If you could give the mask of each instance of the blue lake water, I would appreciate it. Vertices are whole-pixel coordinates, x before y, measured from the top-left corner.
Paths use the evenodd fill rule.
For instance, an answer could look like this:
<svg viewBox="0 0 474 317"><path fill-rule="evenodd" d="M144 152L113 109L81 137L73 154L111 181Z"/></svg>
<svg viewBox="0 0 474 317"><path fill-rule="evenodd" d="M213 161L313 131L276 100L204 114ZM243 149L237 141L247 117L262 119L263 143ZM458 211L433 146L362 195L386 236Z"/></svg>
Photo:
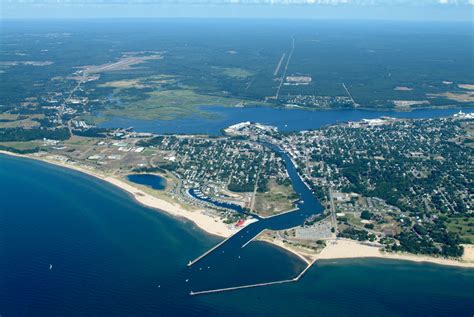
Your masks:
<svg viewBox="0 0 474 317"><path fill-rule="evenodd" d="M158 175L148 174L132 174L127 176L128 180L137 184L144 185L156 190L164 190L166 187L166 179Z"/></svg>
<svg viewBox="0 0 474 317"><path fill-rule="evenodd" d="M272 125L278 127L280 131L298 131L302 130L315 129L325 125L335 124L339 122L356 121L364 119L378 118L382 116L389 116L399 118L423 118L447 116L452 115L462 109L465 112L473 112L474 108L436 109L421 109L410 112L380 111L354 110L342 110L310 111L298 109L287 109L264 107L249 107L239 108L217 107L203 107L202 109L215 115L214 119L205 119L198 116L173 120L139 120L126 118L114 117L103 123L99 126L107 128L118 127L134 127L136 131L144 132L163 133L197 134L197 133L212 134L220 134L221 130L233 124L246 121L257 122Z"/></svg>
<svg viewBox="0 0 474 317"><path fill-rule="evenodd" d="M369 259L355 260L321 261L311 268L300 282L205 296L191 297L188 291L285 278L295 275L304 265L300 260L290 256L284 251L259 242L253 242L240 251L240 259L234 256L221 258L210 268L203 262L190 269L186 267L186 263L217 243L221 238L206 235L189 222L176 219L137 204L124 192L104 182L79 173L39 162L0 155L0 315L5 316L46 315L51 316L98 315L209 316L286 316L290 315L313 316L343 315L364 316L471 316L474 310L474 270L454 268L406 262Z"/></svg>

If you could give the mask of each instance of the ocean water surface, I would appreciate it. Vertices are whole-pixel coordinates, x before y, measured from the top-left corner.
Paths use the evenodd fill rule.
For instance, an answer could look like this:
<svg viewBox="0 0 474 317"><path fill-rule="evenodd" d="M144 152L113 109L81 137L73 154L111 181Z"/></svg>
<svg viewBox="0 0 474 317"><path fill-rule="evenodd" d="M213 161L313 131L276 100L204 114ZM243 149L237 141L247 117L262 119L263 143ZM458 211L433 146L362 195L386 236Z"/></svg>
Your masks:
<svg viewBox="0 0 474 317"><path fill-rule="evenodd" d="M330 315L377 316L471 316L474 311L474 270L406 262L369 259L326 261L317 262L299 282L218 294L189 297L189 291L280 279L294 276L305 265L300 260L279 249L260 242L253 242L243 249L239 259L230 257L193 270L186 267L187 262L217 243L222 238L207 235L190 223L138 205L125 193L104 182L76 172L39 162L0 155L0 316L46 315L51 316L95 315L212 316L326 316Z"/></svg>

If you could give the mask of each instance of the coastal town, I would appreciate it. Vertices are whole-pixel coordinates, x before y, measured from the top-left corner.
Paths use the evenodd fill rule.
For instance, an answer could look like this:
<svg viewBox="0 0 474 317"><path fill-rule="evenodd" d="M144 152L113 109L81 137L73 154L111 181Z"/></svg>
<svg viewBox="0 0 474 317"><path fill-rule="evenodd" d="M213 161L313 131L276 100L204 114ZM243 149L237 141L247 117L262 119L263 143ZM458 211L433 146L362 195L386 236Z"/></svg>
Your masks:
<svg viewBox="0 0 474 317"><path fill-rule="evenodd" d="M61 140L45 138L41 141L29 141L37 145L29 156L71 166L116 179L151 196L193 211L198 211L228 227L226 235L256 220L255 216L268 217L294 209L299 196L294 191L282 158L266 144L275 145L288 154L305 184L323 204L323 213L309 218L299 226L279 231L268 230L257 239L284 246L297 253L316 256L329 242L347 239L365 243L385 252L403 252L460 259L474 237L473 226L472 169L472 145L473 115L461 113L449 118L415 120L386 118L340 124L316 130L282 134L274 127L246 121L226 128L223 136L189 135L159 135L135 132L131 129L113 129L96 131L94 127L81 126L81 132ZM166 189L158 190L130 181L127 177L134 174L153 174L166 179ZM14 152L22 153L22 147L18 147L18 142L1 142L0 146Z"/></svg>
<svg viewBox="0 0 474 317"><path fill-rule="evenodd" d="M239 135L257 136L262 140L276 144L289 153L306 183L333 214L333 227L337 227L337 237L377 243L384 250L456 257L463 255L461 243L471 243L474 234L472 214L473 207L472 186L472 116L460 113L451 118L419 120L406 120L386 118L336 125L312 131L304 131L282 135L272 130L263 130L250 125L239 129ZM291 241L291 235L284 233L285 240Z"/></svg>
<svg viewBox="0 0 474 317"><path fill-rule="evenodd" d="M392 316L474 316L474 125L473 0L0 0L0 316L181 316L185 317Z"/></svg>
<svg viewBox="0 0 474 317"><path fill-rule="evenodd" d="M435 119L398 119L387 117L345 122L316 129L282 133L276 127L255 122L241 122L225 128L220 135L196 134L158 134L138 132L131 128L101 128L96 124L99 119L94 113L121 98L126 98L125 90L167 89L180 84L178 78L164 74L98 83L102 77L116 71L132 72L135 66L166 59L166 52L156 51L125 52L113 62L80 67L68 76L55 78L52 82L54 89L42 97L27 98L22 103L4 107L0 117L0 150L27 156L88 172L126 188L138 200L164 201L156 208L187 217L209 232L226 236L255 221L298 209L301 193L296 192L288 173L288 164L294 165L300 178L322 205L321 213L308 215L298 226L279 230L267 230L256 238L282 246L311 258L325 248L328 241L344 239L365 243L385 252L399 252L460 259L474 239L472 176L473 138L473 115L461 112L450 117ZM325 109L338 105L343 108L357 106L347 86L342 83L346 96L320 96L300 94L277 94L279 100L288 108L307 107ZM192 91L173 90L173 94L151 101L158 103L186 97L185 102L213 104L209 96L204 99ZM312 76L288 74L280 79L281 86L302 89L314 82ZM137 174L153 175L165 181L166 187L158 190L148 185L134 182L130 176ZM291 163L286 163L273 146L290 156ZM227 69L227 73L243 76L247 73L239 69ZM113 89L106 99L97 89ZM167 117L168 113L160 108L156 115L161 118ZM245 102L229 98L229 103L243 106ZM185 116L190 115L196 108L186 108ZM462 84L459 89L470 90L471 86ZM224 99L219 98L216 104L223 104ZM148 119L152 113L145 111Z"/></svg>

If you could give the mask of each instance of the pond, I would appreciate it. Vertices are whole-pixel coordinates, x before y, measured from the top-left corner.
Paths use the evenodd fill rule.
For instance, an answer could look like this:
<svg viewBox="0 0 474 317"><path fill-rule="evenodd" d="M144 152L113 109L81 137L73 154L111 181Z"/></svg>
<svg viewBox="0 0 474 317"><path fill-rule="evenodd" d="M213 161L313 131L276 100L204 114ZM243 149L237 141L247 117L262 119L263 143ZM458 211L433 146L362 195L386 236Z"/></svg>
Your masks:
<svg viewBox="0 0 474 317"><path fill-rule="evenodd" d="M164 190L166 187L167 183L165 178L158 175L150 174L131 174L127 176L128 180L134 183L146 186L156 190Z"/></svg>

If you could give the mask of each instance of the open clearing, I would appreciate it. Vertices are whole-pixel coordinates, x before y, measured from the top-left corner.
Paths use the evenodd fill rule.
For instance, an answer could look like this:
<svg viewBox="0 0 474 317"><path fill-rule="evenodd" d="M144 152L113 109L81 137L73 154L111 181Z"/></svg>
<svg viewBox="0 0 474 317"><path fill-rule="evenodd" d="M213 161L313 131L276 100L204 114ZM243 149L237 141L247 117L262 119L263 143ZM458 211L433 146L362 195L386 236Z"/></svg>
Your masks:
<svg viewBox="0 0 474 317"><path fill-rule="evenodd" d="M0 114L0 128L30 128L37 127L40 125L38 121L31 120L34 119L39 119L44 118L44 115L38 114L30 115L26 116L22 116L15 114Z"/></svg>
<svg viewBox="0 0 474 317"><path fill-rule="evenodd" d="M463 89L470 90L474 90L474 84L459 84L458 87Z"/></svg>
<svg viewBox="0 0 474 317"><path fill-rule="evenodd" d="M448 92L437 94L428 94L427 96L431 98L433 98L440 97L459 102L474 102L474 91L472 92L464 92L466 93L458 92L460 93L454 92Z"/></svg>
<svg viewBox="0 0 474 317"><path fill-rule="evenodd" d="M132 102L123 106L115 106L103 112L108 116L115 116L146 120L153 120L158 119L165 120L169 120L196 115L207 118L213 115L197 108L201 106L235 106L242 104L242 100L230 98L200 94L190 89L181 89L179 90L172 90L156 91L149 93L149 97L144 100L136 102Z"/></svg>
<svg viewBox="0 0 474 317"><path fill-rule="evenodd" d="M30 150L39 147L43 145L43 142L41 141L26 141L24 142L0 142L0 147L15 148L13 149L22 150Z"/></svg>
<svg viewBox="0 0 474 317"><path fill-rule="evenodd" d="M448 228L451 232L460 234L464 239L469 239L470 243L474 243L474 220L473 218L463 217L465 218L458 217L460 218L451 218L448 224Z"/></svg>
<svg viewBox="0 0 474 317"><path fill-rule="evenodd" d="M152 88L157 88L162 85L167 84L172 84L176 83L175 76L163 74L158 75L146 77L119 80L113 81L109 81L98 85L98 87L104 87L122 89L126 89L133 88L137 89Z"/></svg>
<svg viewBox="0 0 474 317"><path fill-rule="evenodd" d="M264 193L257 192L256 197L254 209L260 215L265 216L269 216L293 209L294 205L290 202L296 198L291 186L278 185L274 180L270 180L268 188L268 191Z"/></svg>
<svg viewBox="0 0 474 317"><path fill-rule="evenodd" d="M88 74L124 70L128 70L133 69L132 66L146 62L146 61L163 59L161 55L151 55L147 56L125 56L118 61L113 63L109 63L100 65L91 65L82 67L83 71Z"/></svg>
<svg viewBox="0 0 474 317"><path fill-rule="evenodd" d="M215 67L215 69L218 69L221 73L222 74L228 77L236 79L244 79L250 77L254 75L252 72L242 68L234 67L227 67L223 68L219 67Z"/></svg>

